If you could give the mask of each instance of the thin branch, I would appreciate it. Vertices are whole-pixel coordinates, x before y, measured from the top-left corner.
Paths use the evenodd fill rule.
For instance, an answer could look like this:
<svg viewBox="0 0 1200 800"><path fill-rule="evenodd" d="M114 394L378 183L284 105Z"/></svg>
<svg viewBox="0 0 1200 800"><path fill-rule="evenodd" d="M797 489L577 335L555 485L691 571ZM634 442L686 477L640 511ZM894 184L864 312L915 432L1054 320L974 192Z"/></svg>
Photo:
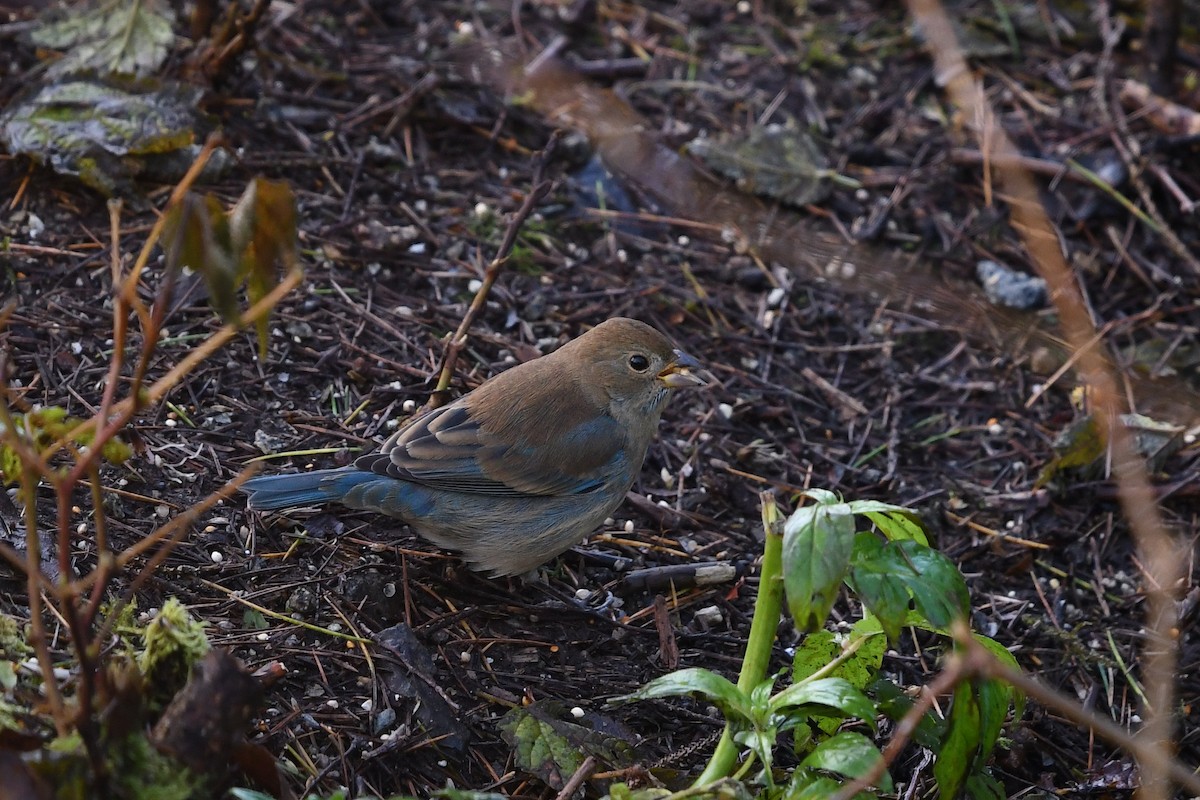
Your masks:
<svg viewBox="0 0 1200 800"><path fill-rule="evenodd" d="M447 392L459 354L466 345L468 331L483 308L490 291L502 269L507 263L516 242L520 229L536 207L552 189L553 182L543 178L545 170L563 134L560 130L555 130L544 148L537 156L532 181L533 187L510 222L496 255L487 268L481 285L455 333L447 340L438 382L434 393L430 399L430 407L438 407L447 401Z"/></svg>
<svg viewBox="0 0 1200 800"><path fill-rule="evenodd" d="M939 0L908 0L910 12L922 29L934 60L937 77L954 104L974 123L981 145L992 148L992 164L1007 191L1014 227L1021 236L1040 276L1047 282L1066 339L1079 356L1079 376L1092 388L1093 416L1109 446L1122 508L1141 554L1156 582L1147 588L1147 642L1155 644L1143 652L1144 675L1150 698L1144 709L1142 736L1156 752L1152 758L1139 757L1143 775L1143 800L1165 800L1170 795L1160 765L1169 761L1175 691L1176 650L1166 644L1178 619L1173 594L1180 583L1182 558L1174 541L1166 533L1144 465L1134 449L1132 435L1120 419L1125 407L1108 355L1099 343L1090 342L1096 331L1073 275L1063 256L1055 232L1041 204L1037 186L1020 164L1018 151L996 119L981 86L969 70L953 29Z"/></svg>

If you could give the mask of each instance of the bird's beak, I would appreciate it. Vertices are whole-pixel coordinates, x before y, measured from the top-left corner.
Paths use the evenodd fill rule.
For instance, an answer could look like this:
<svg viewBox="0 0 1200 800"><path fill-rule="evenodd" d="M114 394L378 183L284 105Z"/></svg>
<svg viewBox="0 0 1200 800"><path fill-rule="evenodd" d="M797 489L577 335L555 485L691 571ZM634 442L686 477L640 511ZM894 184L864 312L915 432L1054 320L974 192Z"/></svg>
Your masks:
<svg viewBox="0 0 1200 800"><path fill-rule="evenodd" d="M691 356L679 350L674 350L675 357L657 376L660 382L667 387L673 389L700 386L706 385L706 381L697 375L692 373L691 370L701 368L701 363Z"/></svg>

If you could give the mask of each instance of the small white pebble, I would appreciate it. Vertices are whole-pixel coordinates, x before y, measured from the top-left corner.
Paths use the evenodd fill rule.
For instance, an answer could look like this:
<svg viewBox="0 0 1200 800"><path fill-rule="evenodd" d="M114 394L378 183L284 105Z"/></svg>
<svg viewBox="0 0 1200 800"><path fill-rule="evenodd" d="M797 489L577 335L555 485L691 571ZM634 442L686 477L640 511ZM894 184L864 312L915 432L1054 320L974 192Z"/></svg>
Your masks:
<svg viewBox="0 0 1200 800"><path fill-rule="evenodd" d="M741 15L747 15L751 13L752 9L751 3L747 0L739 0L736 6L737 13Z"/></svg>
<svg viewBox="0 0 1200 800"><path fill-rule="evenodd" d="M402 410L406 413L412 413L417 408L416 403L413 399L408 399L403 402L402 406Z"/></svg>
<svg viewBox="0 0 1200 800"><path fill-rule="evenodd" d="M470 662L472 657L469 651L464 650L460 652L459 657L460 662L465 664Z"/></svg>
<svg viewBox="0 0 1200 800"><path fill-rule="evenodd" d="M269 638L269 634L265 631L259 632L256 636L257 641L266 642Z"/></svg>
<svg viewBox="0 0 1200 800"><path fill-rule="evenodd" d="M630 534L634 533L635 527L633 520L627 520L624 525L624 529L625 533Z"/></svg>
<svg viewBox="0 0 1200 800"><path fill-rule="evenodd" d="M175 419L169 418L165 420L165 426L172 428L176 427L178 423Z"/></svg>
<svg viewBox="0 0 1200 800"><path fill-rule="evenodd" d="M86 523L81 523L77 526L76 531L77 535L81 536L86 533L87 527Z"/></svg>
<svg viewBox="0 0 1200 800"><path fill-rule="evenodd" d="M471 279L468 284L468 290L473 293L477 293L481 289L483 285L482 281L478 279Z"/></svg>
<svg viewBox="0 0 1200 800"><path fill-rule="evenodd" d="M373 701L369 698L361 704L362 710L368 712L372 711L373 705Z"/></svg>
<svg viewBox="0 0 1200 800"><path fill-rule="evenodd" d="M660 472L660 477L664 485L669 486L673 485L674 481L674 475L665 467L663 467Z"/></svg>
<svg viewBox="0 0 1200 800"><path fill-rule="evenodd" d="M616 523L615 519L611 517L607 517L603 523L605 527L610 528L615 527Z"/></svg>
<svg viewBox="0 0 1200 800"><path fill-rule="evenodd" d="M161 504L155 507L155 514L161 518L165 518L169 515L170 511L166 505Z"/></svg>
<svg viewBox="0 0 1200 800"><path fill-rule="evenodd" d="M781 287L774 287L769 293L767 299L768 306L773 308L779 306L782 302L786 295L786 290Z"/></svg>
<svg viewBox="0 0 1200 800"><path fill-rule="evenodd" d="M211 560L215 564L219 564L223 562L223 554L219 551L212 551L210 555Z"/></svg>
<svg viewBox="0 0 1200 800"><path fill-rule="evenodd" d="M1049 587L1056 590L1061 587L1061 583L1057 577L1052 577L1048 582Z"/></svg>
<svg viewBox="0 0 1200 800"><path fill-rule="evenodd" d="M685 247L690 244L690 238L685 235L681 235L677 238L677 242L680 246Z"/></svg>
<svg viewBox="0 0 1200 800"><path fill-rule="evenodd" d="M571 715L576 719L582 719L585 715L585 711L581 707L575 706L570 711Z"/></svg>
<svg viewBox="0 0 1200 800"><path fill-rule="evenodd" d="M580 588L575 591L574 595L577 600L587 600L591 596L592 592L588 589L584 588Z"/></svg>
<svg viewBox="0 0 1200 800"><path fill-rule="evenodd" d="M485 203L481 201L474 206L474 212L475 216L480 217L490 216L491 212L490 207Z"/></svg>
<svg viewBox="0 0 1200 800"><path fill-rule="evenodd" d="M339 708L339 701L336 699L330 699L325 702L325 706L331 709L335 709Z"/></svg>
<svg viewBox="0 0 1200 800"><path fill-rule="evenodd" d="M997 436L1002 434L1004 430L1002 425L997 422L988 425L988 433L993 436Z"/></svg>
<svg viewBox="0 0 1200 800"><path fill-rule="evenodd" d="M718 406L718 411L725 420L731 419L733 412L733 406L727 403L720 403Z"/></svg>

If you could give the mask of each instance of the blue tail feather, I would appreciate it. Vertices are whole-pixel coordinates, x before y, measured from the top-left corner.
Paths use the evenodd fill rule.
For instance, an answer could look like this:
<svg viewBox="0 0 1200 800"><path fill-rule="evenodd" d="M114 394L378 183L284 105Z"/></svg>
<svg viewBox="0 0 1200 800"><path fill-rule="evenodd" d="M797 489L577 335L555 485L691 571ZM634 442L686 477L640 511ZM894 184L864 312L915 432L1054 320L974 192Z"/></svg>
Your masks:
<svg viewBox="0 0 1200 800"><path fill-rule="evenodd" d="M256 477L243 484L241 490L248 495L248 508L259 511L272 510L327 503L341 500L349 490L360 483L379 479L378 475L351 467L322 470L304 473L285 474Z"/></svg>

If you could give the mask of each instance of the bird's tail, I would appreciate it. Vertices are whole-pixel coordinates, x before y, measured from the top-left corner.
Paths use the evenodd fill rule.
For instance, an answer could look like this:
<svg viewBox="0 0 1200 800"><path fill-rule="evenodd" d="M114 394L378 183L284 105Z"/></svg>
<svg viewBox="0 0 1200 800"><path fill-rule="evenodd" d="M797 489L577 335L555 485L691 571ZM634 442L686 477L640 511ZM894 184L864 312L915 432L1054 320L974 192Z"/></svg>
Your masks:
<svg viewBox="0 0 1200 800"><path fill-rule="evenodd" d="M312 472L264 476L253 478L242 485L241 491L248 495L248 508L259 511L280 509L319 504L341 500L349 490L360 483L379 479L378 475L351 467L337 469L317 470Z"/></svg>

